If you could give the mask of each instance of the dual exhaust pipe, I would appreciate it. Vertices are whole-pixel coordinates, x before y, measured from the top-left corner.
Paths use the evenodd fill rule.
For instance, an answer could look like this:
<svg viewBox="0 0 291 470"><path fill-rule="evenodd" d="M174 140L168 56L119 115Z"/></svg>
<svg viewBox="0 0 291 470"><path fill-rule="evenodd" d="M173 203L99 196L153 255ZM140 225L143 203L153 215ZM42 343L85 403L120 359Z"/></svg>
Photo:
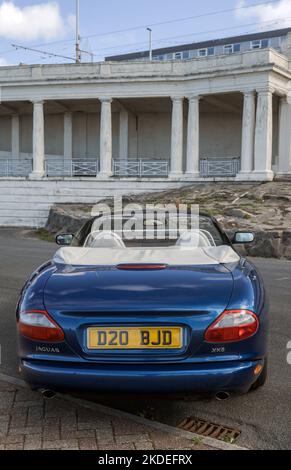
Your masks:
<svg viewBox="0 0 291 470"><path fill-rule="evenodd" d="M47 389L41 389L39 391L45 399L50 400L51 400L55 398L56 394L53 390ZM221 392L217 392L215 396L216 400L220 401L224 401L230 398L230 394L229 393L224 391L219 391Z"/></svg>
<svg viewBox="0 0 291 470"><path fill-rule="evenodd" d="M43 397L44 398L47 400L51 400L55 398L56 394L53 390L45 389L40 389L39 391Z"/></svg>
<svg viewBox="0 0 291 470"><path fill-rule="evenodd" d="M217 401L224 401L229 399L230 397L230 393L223 391L221 391L216 393L215 397Z"/></svg>

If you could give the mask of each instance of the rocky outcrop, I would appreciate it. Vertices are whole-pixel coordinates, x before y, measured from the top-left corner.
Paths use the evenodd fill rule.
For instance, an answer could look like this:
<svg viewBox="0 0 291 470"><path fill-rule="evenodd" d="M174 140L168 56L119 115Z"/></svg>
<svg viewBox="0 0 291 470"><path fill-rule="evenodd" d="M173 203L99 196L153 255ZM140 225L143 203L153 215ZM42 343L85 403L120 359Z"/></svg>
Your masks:
<svg viewBox="0 0 291 470"><path fill-rule="evenodd" d="M51 208L48 219L45 229L51 234L66 233L76 233L82 226L86 221L90 219L91 215L91 208L87 206L69 205L63 204L61 205L56 205Z"/></svg>
<svg viewBox="0 0 291 470"><path fill-rule="evenodd" d="M256 233L255 243L241 248L246 255L263 257L291 259L291 181L259 184L217 183L197 184L163 192L124 197L124 203L155 204L198 204L201 212L205 212L216 217L223 228L231 234L238 230L250 230ZM92 206L67 204L54 206L51 210L46 228L50 233L75 232L91 217ZM113 205L113 200L104 200L109 205Z"/></svg>

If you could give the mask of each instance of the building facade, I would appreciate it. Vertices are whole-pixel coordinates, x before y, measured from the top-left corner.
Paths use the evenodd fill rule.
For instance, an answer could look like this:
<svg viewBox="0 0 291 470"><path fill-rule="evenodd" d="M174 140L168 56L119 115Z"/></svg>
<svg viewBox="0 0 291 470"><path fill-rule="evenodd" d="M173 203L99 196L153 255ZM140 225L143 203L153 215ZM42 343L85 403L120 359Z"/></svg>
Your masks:
<svg viewBox="0 0 291 470"><path fill-rule="evenodd" d="M188 44L183 44L165 48L155 49L152 54L154 60L162 61L175 60L187 60L195 58L207 57L223 55L227 55L261 49L270 48L277 50L279 52L284 53L288 47L288 35L291 31L291 28L285 28L271 31L242 35ZM110 61L149 60L149 50L106 57L105 60Z"/></svg>
<svg viewBox="0 0 291 470"><path fill-rule="evenodd" d="M268 47L229 54L199 57L188 60L149 61L145 60L108 61L92 64L38 65L0 68L1 103L0 108L0 225L44 226L51 205L58 202L93 203L105 196L161 190L202 181L272 181L276 176L288 177L291 173L291 34L286 33L283 52Z"/></svg>

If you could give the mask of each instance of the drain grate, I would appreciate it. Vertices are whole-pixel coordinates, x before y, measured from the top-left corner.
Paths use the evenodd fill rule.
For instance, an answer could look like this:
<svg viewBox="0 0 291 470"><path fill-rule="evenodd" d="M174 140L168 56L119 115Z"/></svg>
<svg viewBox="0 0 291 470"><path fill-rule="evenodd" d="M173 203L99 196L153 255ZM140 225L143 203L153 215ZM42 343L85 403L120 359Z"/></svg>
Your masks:
<svg viewBox="0 0 291 470"><path fill-rule="evenodd" d="M205 437L209 437L226 442L235 443L241 434L241 431L233 429L220 425L209 422L196 418L191 417L183 420L178 426L179 429L185 430Z"/></svg>

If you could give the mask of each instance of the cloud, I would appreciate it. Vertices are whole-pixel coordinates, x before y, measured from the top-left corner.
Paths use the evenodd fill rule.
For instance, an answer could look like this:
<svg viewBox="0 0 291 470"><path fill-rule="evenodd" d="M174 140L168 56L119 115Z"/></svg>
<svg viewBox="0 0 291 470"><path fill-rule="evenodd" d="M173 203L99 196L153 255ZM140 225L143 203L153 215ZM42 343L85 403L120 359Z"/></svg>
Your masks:
<svg viewBox="0 0 291 470"><path fill-rule="evenodd" d="M263 4L249 8L245 8L237 10L236 14L237 18L242 19L255 19L259 21L257 22L262 22L261 29L271 29L282 28L291 26L291 0L280 0L275 3L269 3ZM245 0L240 0L238 3L238 8L246 6ZM267 22L271 22L268 26Z"/></svg>
<svg viewBox="0 0 291 470"><path fill-rule="evenodd" d="M8 61L7 63L6 59L0 57L0 67L3 66L4 66L8 65Z"/></svg>
<svg viewBox="0 0 291 470"><path fill-rule="evenodd" d="M63 37L68 29L71 29L72 18L70 17L67 19L62 17L58 3L54 2L41 3L20 8L11 1L5 1L0 4L0 37L7 39L26 41L45 40L51 40L59 37Z"/></svg>

